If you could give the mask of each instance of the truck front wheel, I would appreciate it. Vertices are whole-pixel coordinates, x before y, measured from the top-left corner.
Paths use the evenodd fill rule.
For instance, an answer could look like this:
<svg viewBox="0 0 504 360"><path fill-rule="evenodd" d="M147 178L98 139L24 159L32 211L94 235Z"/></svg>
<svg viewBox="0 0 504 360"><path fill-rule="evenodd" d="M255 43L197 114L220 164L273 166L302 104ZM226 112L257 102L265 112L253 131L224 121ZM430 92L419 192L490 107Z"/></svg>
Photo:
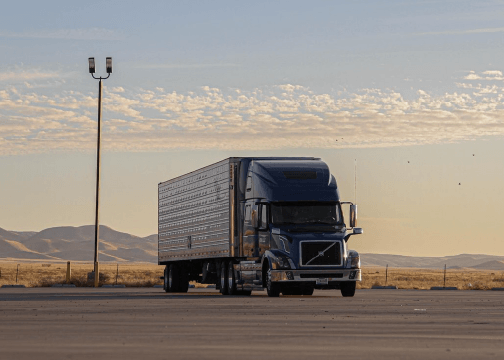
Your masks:
<svg viewBox="0 0 504 360"><path fill-rule="evenodd" d="M278 283L272 281L271 277L271 269L268 269L267 276L267 293L269 297L279 297L281 291L280 286Z"/></svg>
<svg viewBox="0 0 504 360"><path fill-rule="evenodd" d="M343 297L353 297L355 293L356 287L356 282L352 281L353 282L345 282L341 283L341 293Z"/></svg>

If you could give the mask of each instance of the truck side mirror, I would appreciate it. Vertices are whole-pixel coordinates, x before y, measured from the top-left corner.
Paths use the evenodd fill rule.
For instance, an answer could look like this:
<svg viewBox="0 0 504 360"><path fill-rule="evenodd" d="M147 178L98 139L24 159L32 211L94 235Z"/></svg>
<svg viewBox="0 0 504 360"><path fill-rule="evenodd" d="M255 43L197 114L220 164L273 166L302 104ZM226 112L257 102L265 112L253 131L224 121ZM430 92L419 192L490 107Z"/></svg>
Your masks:
<svg viewBox="0 0 504 360"><path fill-rule="evenodd" d="M349 216L350 222L350 227L353 228L357 225L357 205L352 204L351 206L350 204L350 212Z"/></svg>

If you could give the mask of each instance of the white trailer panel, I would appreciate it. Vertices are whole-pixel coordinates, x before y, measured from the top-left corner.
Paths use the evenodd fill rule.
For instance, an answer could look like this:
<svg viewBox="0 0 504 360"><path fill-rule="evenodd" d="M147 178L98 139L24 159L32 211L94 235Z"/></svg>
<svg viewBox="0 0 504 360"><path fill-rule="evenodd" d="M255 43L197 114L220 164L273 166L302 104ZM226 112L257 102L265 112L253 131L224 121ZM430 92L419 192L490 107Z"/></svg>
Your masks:
<svg viewBox="0 0 504 360"><path fill-rule="evenodd" d="M230 158L217 163L159 184L158 189L158 262L207 258L225 257L229 256L230 244Z"/></svg>

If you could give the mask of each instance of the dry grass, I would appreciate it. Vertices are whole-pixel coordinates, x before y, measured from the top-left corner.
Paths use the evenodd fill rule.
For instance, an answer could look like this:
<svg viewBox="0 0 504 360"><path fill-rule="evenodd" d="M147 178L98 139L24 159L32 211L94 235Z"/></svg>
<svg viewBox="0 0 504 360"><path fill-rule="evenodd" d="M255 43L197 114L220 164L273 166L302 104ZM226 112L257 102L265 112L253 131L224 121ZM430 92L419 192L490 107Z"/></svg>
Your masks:
<svg viewBox="0 0 504 360"><path fill-rule="evenodd" d="M0 286L6 284L16 284L16 279L17 267L19 263L18 283L30 287L39 287L50 286L54 284L62 284L66 283L66 279L67 263L28 263L0 262L1 275L0 280ZM117 264L110 264L100 263L100 285L109 284L123 284L129 287L149 287L162 284L162 280L158 279L163 275L164 266L160 266L153 264L119 264L117 273ZM88 273L93 271L93 263L71 263L71 278L69 283L79 287L84 286L93 286L93 280L88 280Z"/></svg>
<svg viewBox="0 0 504 360"><path fill-rule="evenodd" d="M382 267L380 268L364 268L362 277L363 281L356 286L359 288L370 288L374 285L394 285L401 289L429 289L434 286L443 286L444 269L422 269L400 268L388 268L388 278L386 282L386 269ZM457 287L462 290L488 290L495 287L504 287L504 272L492 270L458 269L453 270L448 269L446 273L446 287Z"/></svg>
<svg viewBox="0 0 504 360"><path fill-rule="evenodd" d="M363 281L356 286L360 288L370 288L374 285L395 285L401 289L428 289L433 286L443 286L443 270L426 269L388 268L388 279L385 283L385 268L363 268ZM41 287L65 283L67 263L30 263L0 262L1 275L0 280L0 286L6 284L16 284L17 265L19 264L18 284L22 284L28 287ZM129 287L150 287L163 284L159 278L163 275L164 266L152 264L119 264L119 270L117 274L117 264L110 264L100 263L100 284L115 284L117 279L117 284L123 284ZM446 286L454 286L466 290L486 290L496 287L504 287L504 272L500 271L465 269L447 270ZM88 273L93 270L93 263L71 263L72 275L69 283L79 286L93 286L93 280L88 281ZM192 283L197 287L206 287L206 285Z"/></svg>

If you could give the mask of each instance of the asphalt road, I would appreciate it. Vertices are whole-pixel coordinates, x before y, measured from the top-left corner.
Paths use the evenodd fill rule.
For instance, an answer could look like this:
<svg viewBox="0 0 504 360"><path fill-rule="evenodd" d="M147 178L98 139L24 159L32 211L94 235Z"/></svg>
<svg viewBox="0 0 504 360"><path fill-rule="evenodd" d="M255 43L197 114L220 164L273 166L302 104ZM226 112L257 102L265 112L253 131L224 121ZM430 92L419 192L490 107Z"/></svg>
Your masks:
<svg viewBox="0 0 504 360"><path fill-rule="evenodd" d="M77 288L34 288L30 289L0 289L0 360L45 359L258 359L493 359L504 359L504 292L472 291L358 290L354 298L341 298L339 291L316 291L314 296L269 298L260 292L248 297L231 297L219 295L215 290L191 289L190 293L167 295L159 288L109 289Z"/></svg>

